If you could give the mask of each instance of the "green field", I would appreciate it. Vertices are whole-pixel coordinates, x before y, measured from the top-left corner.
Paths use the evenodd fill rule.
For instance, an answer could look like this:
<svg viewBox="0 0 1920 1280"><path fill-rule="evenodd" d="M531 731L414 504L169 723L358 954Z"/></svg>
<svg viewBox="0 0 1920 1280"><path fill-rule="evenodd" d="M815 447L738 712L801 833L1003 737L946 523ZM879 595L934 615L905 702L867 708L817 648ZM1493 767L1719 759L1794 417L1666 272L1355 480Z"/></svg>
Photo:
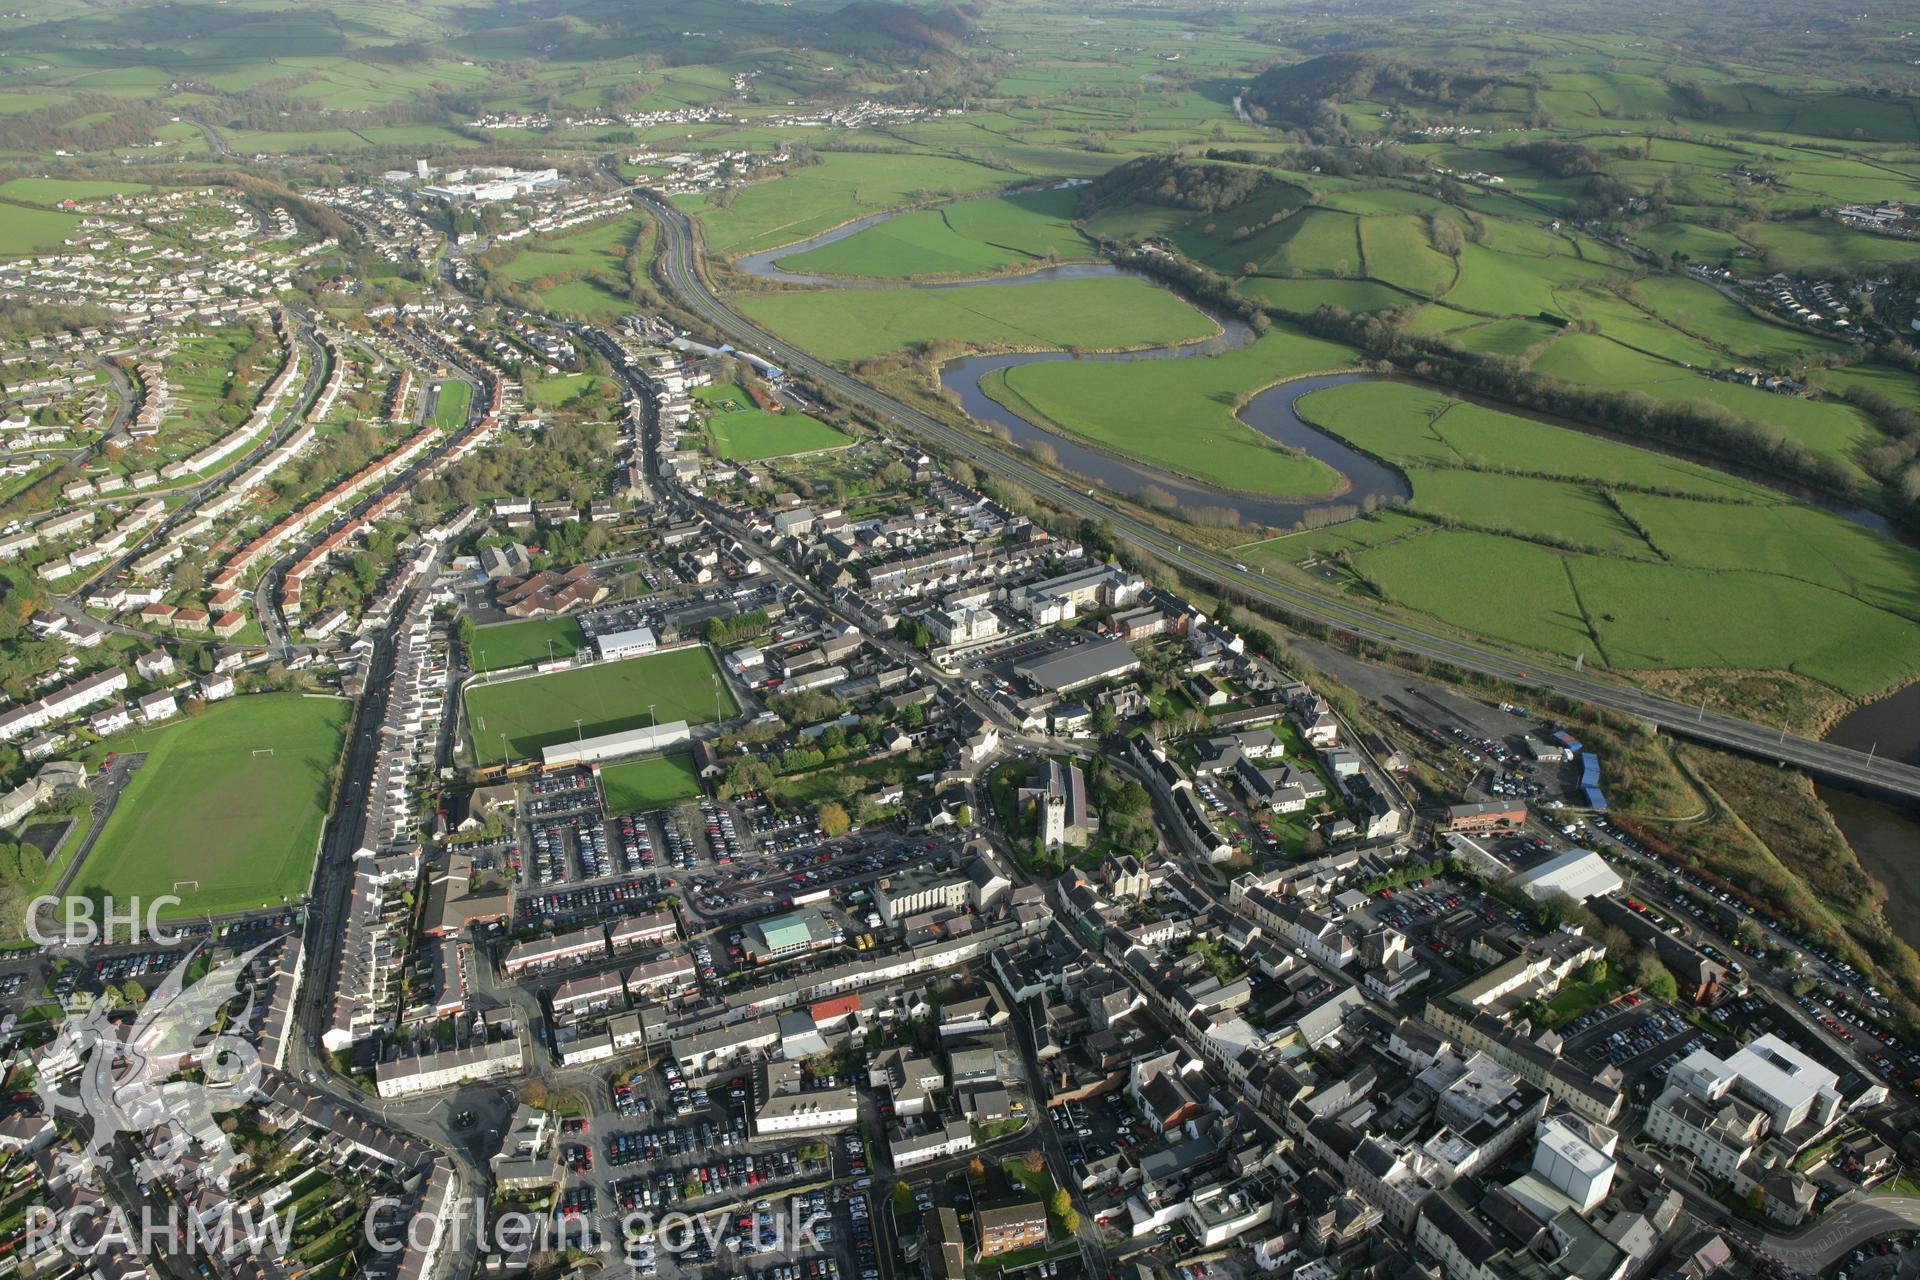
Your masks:
<svg viewBox="0 0 1920 1280"><path fill-rule="evenodd" d="M634 309L631 302L608 291L592 280L574 280L554 285L539 292L538 297L547 308L555 312L591 320L606 320L616 318Z"/></svg>
<svg viewBox="0 0 1920 1280"><path fill-rule="evenodd" d="M1322 306L1335 307L1350 311L1363 312L1407 305L1414 300L1399 291L1374 281L1347 280L1278 279L1260 277L1241 280L1236 287L1238 291L1269 305L1300 314L1308 314Z"/></svg>
<svg viewBox="0 0 1920 1280"><path fill-rule="evenodd" d="M748 394L735 384L721 384L696 389L692 395L713 410L708 425L722 459L745 462L842 447L851 443L851 438L836 428L798 411L773 412L757 408Z"/></svg>
<svg viewBox="0 0 1920 1280"><path fill-rule="evenodd" d="M1017 366L982 382L985 390L1022 415L1160 468L1231 489L1290 496L1326 493L1338 483L1335 473L1317 460L1279 448L1234 415L1240 399L1278 381L1350 365L1354 353L1342 346L1310 337L1290 327L1280 324L1246 347L1210 357L1129 362L1057 361Z"/></svg>
<svg viewBox="0 0 1920 1280"><path fill-rule="evenodd" d="M1300 416L1407 471L1414 491L1409 510L1437 522L1425 527L1399 512L1244 549L1264 564L1304 564L1335 550L1350 553L1354 581L1394 602L1490 637L1619 668L1701 667L1790 670L1862 696L1920 672L1920 648L1910 642L1920 615L1920 552L1766 488L1629 445L1457 401L1421 386L1376 381L1324 389L1299 401Z"/></svg>
<svg viewBox="0 0 1920 1280"><path fill-rule="evenodd" d="M471 385L464 381L451 379L437 383L437 394L433 421L442 431L455 432L465 425L471 401Z"/></svg>
<svg viewBox="0 0 1920 1280"><path fill-rule="evenodd" d="M648 225L644 216L634 213L621 216L614 216L553 238L536 241L535 246L515 252L498 272L507 280L522 285L553 277L571 276L590 271L606 272L618 277L623 273L626 255L637 238L645 235Z"/></svg>
<svg viewBox="0 0 1920 1280"><path fill-rule="evenodd" d="M1638 282L1632 289L1633 298L1664 321L1685 332L1722 347L1734 355L1790 368L1798 366L1808 355L1838 353L1848 349L1846 343L1763 319L1707 284L1679 277L1657 276Z"/></svg>
<svg viewBox="0 0 1920 1280"><path fill-rule="evenodd" d="M722 254L748 253L806 239L862 215L940 197L969 194L1006 183L1008 175L968 161L933 155L832 153L823 154L821 164L804 167L776 181L754 184L737 193L723 208L706 208L699 214L709 249Z"/></svg>
<svg viewBox="0 0 1920 1280"><path fill-rule="evenodd" d="M1426 220L1410 214L1361 218L1359 226L1365 275L1415 293L1438 297L1452 287L1457 272L1454 262L1431 246Z"/></svg>
<svg viewBox="0 0 1920 1280"><path fill-rule="evenodd" d="M1071 223L1075 194L1070 190L1049 190L1003 197L976 199L895 215L848 237L777 262L782 269L801 273L889 278L981 274L1024 264L1039 265L1051 258L1085 257L1093 246Z"/></svg>
<svg viewBox="0 0 1920 1280"><path fill-rule="evenodd" d="M587 373L568 373L549 377L527 378L524 383L526 397L531 404L549 408L559 406L584 392L598 392L612 389L612 384L596 375Z"/></svg>
<svg viewBox="0 0 1920 1280"><path fill-rule="evenodd" d="M351 704L339 699L270 694L244 696L209 705L195 717L111 743L119 752L146 751L147 759L124 790L107 825L73 882L76 894L107 894L121 902L175 893L183 902L175 915L215 914L277 904L305 894Z"/></svg>
<svg viewBox="0 0 1920 1280"><path fill-rule="evenodd" d="M1781 496L1764 486L1720 473L1708 467L1598 436L1457 400L1435 388L1400 382L1377 381L1326 388L1299 399L1295 408L1301 417L1412 473L1423 467L1462 468L1634 488L1722 501L1777 502Z"/></svg>
<svg viewBox="0 0 1920 1280"><path fill-rule="evenodd" d="M562 659L571 658L576 650L587 647L587 642L577 621L569 616L492 624L477 628L471 662L475 672L493 672L546 661L551 657Z"/></svg>
<svg viewBox="0 0 1920 1280"><path fill-rule="evenodd" d="M114 195L137 195L149 192L152 188L139 184L102 181L34 178L15 178L0 184L0 197L44 205L55 205L64 200L84 201Z"/></svg>
<svg viewBox="0 0 1920 1280"><path fill-rule="evenodd" d="M701 790L690 753L685 752L625 762L604 767L600 775L608 812L615 814L639 813L670 806L697 797Z"/></svg>
<svg viewBox="0 0 1920 1280"><path fill-rule="evenodd" d="M1791 395L1776 394L1748 386L1717 380L1592 334L1566 334L1532 364L1535 371L1570 382L1623 391L1640 391L1666 402L1700 400L1719 404L1736 414L1775 429L1859 477L1858 451L1881 442L1882 437L1860 411L1846 404Z"/></svg>
<svg viewBox="0 0 1920 1280"><path fill-rule="evenodd" d="M470 687L465 694L476 757L483 763L538 757L544 747L580 736L591 737L678 719L701 725L734 714L738 707L705 647L693 647L636 658L595 664L573 670ZM649 706L658 720L649 720Z"/></svg>
<svg viewBox="0 0 1920 1280"><path fill-rule="evenodd" d="M1191 341L1218 331L1215 323L1168 291L1130 276L942 289L825 290L743 294L734 299L741 310L776 333L804 343L814 354L840 363L876 358L924 342L949 341L982 348L1103 350Z"/></svg>
<svg viewBox="0 0 1920 1280"><path fill-rule="evenodd" d="M1791 670L1857 695L1876 692L1920 671L1920 654L1910 642L1914 623L1824 588L1765 574L1691 570L1654 563L1564 553L1538 544L1462 530L1439 530L1354 556L1357 570L1399 603L1488 636L1621 668L1734 668Z"/></svg>
<svg viewBox="0 0 1920 1280"><path fill-rule="evenodd" d="M4 216L0 218L0 256L12 257L59 248L66 237L73 235L79 227L80 218L72 214L18 205L4 205Z"/></svg>

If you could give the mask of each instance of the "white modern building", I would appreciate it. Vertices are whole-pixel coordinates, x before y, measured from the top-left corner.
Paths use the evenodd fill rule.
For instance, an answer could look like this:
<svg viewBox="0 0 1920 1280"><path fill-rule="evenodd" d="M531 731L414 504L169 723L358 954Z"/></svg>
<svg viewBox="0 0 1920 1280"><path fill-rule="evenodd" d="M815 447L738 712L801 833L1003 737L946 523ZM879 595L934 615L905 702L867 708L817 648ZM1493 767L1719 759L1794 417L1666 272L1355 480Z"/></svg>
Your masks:
<svg viewBox="0 0 1920 1280"><path fill-rule="evenodd" d="M833 1130L852 1126L858 1119L858 1096L852 1088L837 1088L771 1096L755 1113L755 1130L758 1135Z"/></svg>
<svg viewBox="0 0 1920 1280"><path fill-rule="evenodd" d="M595 643L599 656L603 660L612 660L649 654L656 652L657 644L654 632L648 626L611 632L596 638Z"/></svg>
<svg viewBox="0 0 1920 1280"><path fill-rule="evenodd" d="M1616 1165L1614 1155L1619 1138L1610 1128L1565 1115L1546 1117L1538 1127L1538 1142L1532 1164L1533 1173L1568 1197L1583 1215L1605 1200L1612 1187Z"/></svg>
<svg viewBox="0 0 1920 1280"><path fill-rule="evenodd" d="M1672 1069L1668 1081L1712 1102L1732 1091L1767 1114L1774 1133L1786 1134L1810 1122L1815 1129L1824 1129L1839 1117L1841 1106L1837 1075L1771 1032L1754 1040L1724 1061L1704 1049L1690 1054Z"/></svg>

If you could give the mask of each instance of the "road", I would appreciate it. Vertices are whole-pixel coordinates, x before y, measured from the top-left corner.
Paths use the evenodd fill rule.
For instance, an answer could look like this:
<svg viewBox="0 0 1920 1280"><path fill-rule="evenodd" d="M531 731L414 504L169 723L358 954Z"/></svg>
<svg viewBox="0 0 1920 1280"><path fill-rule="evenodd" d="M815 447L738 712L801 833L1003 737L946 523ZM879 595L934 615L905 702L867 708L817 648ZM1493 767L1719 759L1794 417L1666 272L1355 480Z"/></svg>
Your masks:
<svg viewBox="0 0 1920 1280"><path fill-rule="evenodd" d="M1811 1226L1796 1234L1756 1232L1751 1223L1735 1219L1723 1201L1694 1182L1685 1172L1644 1152L1622 1145L1622 1157L1643 1175L1681 1193L1690 1211L1701 1220L1728 1229L1752 1249L1765 1253L1789 1270L1810 1276L1822 1273L1845 1257L1847 1253L1889 1232L1920 1228L1920 1197L1871 1192L1851 1194L1836 1201Z"/></svg>
<svg viewBox="0 0 1920 1280"><path fill-rule="evenodd" d="M1804 737L1587 674L1543 656L1516 657L1497 648L1424 629L1306 586L1276 581L1116 509L1021 458L994 448L983 436L949 424L877 390L775 337L725 305L698 270L691 220L681 210L641 192L642 201L662 229L663 242L657 265L663 283L694 313L735 344L750 347L860 407L984 469L1011 479L1067 511L1105 523L1120 537L1199 578L1287 613L1390 647L1524 687L1559 694L1656 725L1672 733L1807 770L1821 776L1920 800L1920 767Z"/></svg>
<svg viewBox="0 0 1920 1280"><path fill-rule="evenodd" d="M1920 1229L1920 1199L1902 1195L1868 1193L1838 1203L1823 1214L1815 1225L1796 1236L1766 1235L1757 1241L1761 1248L1786 1265L1809 1275L1822 1272L1842 1259L1850 1251L1891 1231Z"/></svg>
<svg viewBox="0 0 1920 1280"><path fill-rule="evenodd" d="M391 622L405 615L417 593L407 593L396 605L394 616L381 630L368 666L366 689L352 722L339 787L323 838L306 920L305 973L295 1004L295 1032L289 1039L284 1069L344 1109L384 1126L401 1130L429 1143L450 1157L456 1174L456 1196L484 1197L490 1184L485 1160L452 1136L450 1118L457 1110L456 1095L439 1095L437 1105L423 1114L415 1104L384 1104L335 1076L330 1057L321 1049L320 1038L329 1021L345 915L354 877L353 854L365 814L368 786L395 667ZM467 1229L445 1248L441 1274L473 1275L478 1259L478 1233Z"/></svg>
<svg viewBox="0 0 1920 1280"><path fill-rule="evenodd" d="M240 157L227 146L214 127L196 118L181 116L181 122L197 128L202 134L214 159L240 159Z"/></svg>

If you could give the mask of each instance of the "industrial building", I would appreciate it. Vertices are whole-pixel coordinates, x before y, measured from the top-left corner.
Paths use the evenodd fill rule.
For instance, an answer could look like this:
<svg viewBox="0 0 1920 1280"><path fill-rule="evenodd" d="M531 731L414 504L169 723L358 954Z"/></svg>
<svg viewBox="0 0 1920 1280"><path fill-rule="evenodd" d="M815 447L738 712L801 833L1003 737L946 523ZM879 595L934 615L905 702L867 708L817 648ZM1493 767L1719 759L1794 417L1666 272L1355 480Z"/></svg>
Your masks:
<svg viewBox="0 0 1920 1280"><path fill-rule="evenodd" d="M1133 650L1123 640L1106 638L1092 640L1015 664L1013 671L1041 692L1061 695L1138 670L1140 663Z"/></svg>

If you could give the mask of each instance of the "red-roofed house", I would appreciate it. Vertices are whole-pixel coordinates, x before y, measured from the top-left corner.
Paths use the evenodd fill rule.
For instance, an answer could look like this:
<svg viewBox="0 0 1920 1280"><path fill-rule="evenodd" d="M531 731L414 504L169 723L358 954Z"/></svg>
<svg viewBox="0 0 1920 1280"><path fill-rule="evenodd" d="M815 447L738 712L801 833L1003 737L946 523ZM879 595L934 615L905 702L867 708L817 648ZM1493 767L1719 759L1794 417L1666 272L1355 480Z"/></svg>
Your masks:
<svg viewBox="0 0 1920 1280"><path fill-rule="evenodd" d="M809 1010L818 1030L825 1033L840 1029L862 1008L862 1002L858 992L818 1001Z"/></svg>

